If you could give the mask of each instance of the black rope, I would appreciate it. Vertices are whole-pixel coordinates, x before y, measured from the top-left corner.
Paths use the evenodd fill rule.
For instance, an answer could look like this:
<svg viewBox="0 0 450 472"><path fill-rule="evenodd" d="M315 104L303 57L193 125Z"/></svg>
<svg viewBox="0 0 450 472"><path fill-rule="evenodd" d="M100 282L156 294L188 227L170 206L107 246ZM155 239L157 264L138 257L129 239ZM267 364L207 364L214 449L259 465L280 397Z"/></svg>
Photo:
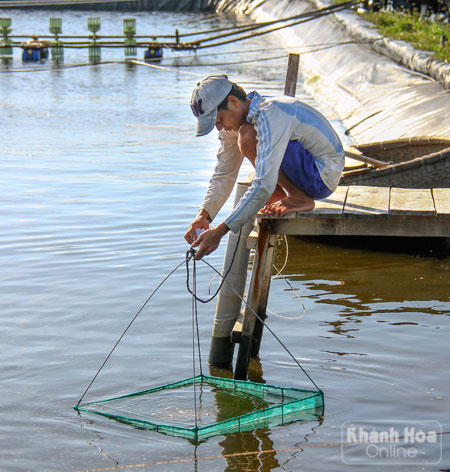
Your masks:
<svg viewBox="0 0 450 472"><path fill-rule="evenodd" d="M198 351L200 370L200 374L203 375L201 358L200 339L199 335L198 314L197 300L196 296L197 286L197 273L196 262L194 258L195 254L195 250L191 248L186 254L186 261L187 279L189 279L189 271L188 264L190 260L193 260L193 291L191 292L192 296L192 322L193 338L196 330L197 337L197 341ZM194 337L193 339L193 349L194 347ZM195 355L195 351L193 351L193 356Z"/></svg>
<svg viewBox="0 0 450 472"><path fill-rule="evenodd" d="M203 376L202 365L201 355L200 340L199 331L198 316L198 312L197 299L194 295L192 298L193 302L193 311L195 318L195 325L197 337L198 354L200 371L201 376ZM197 291L197 285L196 266L196 262L194 258L193 263L193 276L194 288L195 294Z"/></svg>
<svg viewBox="0 0 450 472"><path fill-rule="evenodd" d="M252 59L228 62L201 63L197 62L193 63L164 62L165 66L169 67L186 68L211 67L225 66L266 61L281 59L286 59L286 54L268 57L260 57ZM313 48L315 49L304 50L300 52L302 56L306 54L318 52L329 49L342 46L353 44L361 45L368 44L383 40L383 38L377 38L365 41L345 41L337 43L327 44ZM192 56L187 55L176 57L176 60L185 59L191 60ZM304 46L299 46L288 48L294 50L310 47L311 46L306 45ZM204 55L197 55L197 57L211 57L211 54L206 54ZM237 53L247 53L247 51L241 51ZM222 53L214 54L216 56L222 55Z"/></svg>
<svg viewBox="0 0 450 472"><path fill-rule="evenodd" d="M192 298L192 356L193 378L193 385L194 405L194 409L195 429L197 430L198 426L197 413L197 405L196 386L195 353L195 305L194 307L195 301L195 295ZM196 274L195 259L194 261L193 277L194 289L194 293L196 289ZM193 254L189 257L193 258Z"/></svg>
<svg viewBox="0 0 450 472"><path fill-rule="evenodd" d="M186 267L186 286L188 291L192 296L192 354L193 376L194 411L195 425L195 429L198 430L197 397L197 388L195 364L195 331L197 336L197 341L199 364L201 379L203 377L199 331L198 318L198 310L197 301L201 301L203 303L207 303L215 298L221 289L226 278L232 268L239 244L242 230L240 230L230 265L227 271L213 296L206 300L201 299L197 295L197 266L195 258L196 251L191 247L186 253L185 263ZM192 280L193 284L193 288L190 287L190 273L189 264L191 260L193 261ZM200 381L200 389L202 383Z"/></svg>
<svg viewBox="0 0 450 472"><path fill-rule="evenodd" d="M348 8L362 2L358 0L351 0L344 3L331 5L320 9L305 12L285 18L256 23L251 23L244 25L239 25L235 27L233 31L222 34L199 39L199 40L183 43L183 46L196 45L206 42L252 31L262 28L285 22L308 18L309 19L313 19L320 16L323 14L328 14ZM195 34L205 34L214 32L214 30L200 32ZM291 25L281 26L283 28ZM272 31L271 29L266 32ZM254 35L260 34L259 32ZM224 32L227 29L223 29ZM221 31L220 29L216 31Z"/></svg>
<svg viewBox="0 0 450 472"><path fill-rule="evenodd" d="M239 293L234 288L230 282L226 280L229 273L234 262L240 240L242 230L241 229L234 251L230 265L224 276L209 263L202 259L201 260L221 277L221 281L215 294L207 300L203 300L196 295L196 262L194 258L196 251L191 247L186 253L186 258L167 274L157 286L131 320L116 342L90 382L74 408L77 409L85 396L115 350L129 329L147 304L163 284L184 264L186 265L186 284L188 292L192 295L192 320L193 342L193 354L194 396L195 420L197 429L196 385L195 378L195 329L197 332L197 341L200 370L201 375L203 375L202 371L200 342L198 320L198 312L197 301L207 303L216 297L225 282L226 282L257 318L269 331L290 356L317 389L320 393L321 390L295 357L261 317L255 311ZM190 279L189 262L193 259L193 291L190 287Z"/></svg>
<svg viewBox="0 0 450 472"><path fill-rule="evenodd" d="M193 383L194 405L195 425L195 429L198 429L197 385L195 363L195 342L197 342L200 377L200 381L199 385L200 391L199 400L201 400L202 392L203 371L202 366L201 352L198 319L198 310L196 293L197 289L197 266L195 258L195 252L192 248L188 253L189 260L193 260L193 283L192 306L192 352L193 374ZM188 264L187 265L187 278L189 277Z"/></svg>
<svg viewBox="0 0 450 472"><path fill-rule="evenodd" d="M345 9L352 5L362 3L359 1L351 1L338 5L334 5L310 12L304 13L288 19L291 20L297 19L286 25L279 26L260 32L255 33L255 32L236 38L207 45L204 45L203 43L235 34L244 33L258 28L260 27L249 28L235 32L199 40L195 42L188 43L184 43L182 47L199 49L223 45L235 42L242 40L249 39L293 26L326 16L340 11ZM282 20L274 21L278 23Z"/></svg>
<svg viewBox="0 0 450 472"><path fill-rule="evenodd" d="M332 5L319 9L284 18L264 22L241 25L230 27L183 34L178 34L178 37L204 34L232 30L231 32L208 37L194 41L182 43L158 43L162 47L169 48L173 50L199 49L217 46L252 38L256 36L267 34L281 29L293 26L337 12L362 3L362 0L350 0L344 3ZM99 40L94 45L105 48L121 48L126 46L121 40L122 36L107 36L100 35L95 38ZM63 45L64 48L84 48L89 47L93 44L83 41L72 41ZM250 34L233 39L206 45L204 43L244 33L250 33ZM255 33L254 30L290 21L291 23ZM152 35L152 37L167 38L177 37L176 35ZM136 47L148 47L148 41L136 43ZM60 38L70 38L79 39L87 36L60 36ZM22 47L21 43L16 41L11 44L12 47ZM26 37L26 35L13 35L9 38L17 38ZM140 39L146 39L148 36L136 35L135 38ZM113 39L118 37L119 40L113 41L104 41L104 39ZM45 35L41 38L53 38L53 36Z"/></svg>
<svg viewBox="0 0 450 472"><path fill-rule="evenodd" d="M189 261L194 258L196 251L191 247L186 254L186 261L187 279L186 281L187 289L196 300L206 303L212 300L219 292L225 282L230 286L233 291L250 310L256 317L269 331L278 342L285 350L297 365L303 372L320 393L322 391L303 367L287 347L267 324L256 312L249 304L235 289L232 285L226 278L233 264L237 251L240 240L242 229L241 229L237 243L233 254L231 263L225 275L222 275L219 271L206 261L203 259L200 260L217 273L222 279L218 289L214 295L207 300L203 300L197 297L195 290L195 275L194 278L194 291L191 290L189 283ZM195 270L195 263L194 265L194 272Z"/></svg>
<svg viewBox="0 0 450 472"><path fill-rule="evenodd" d="M255 316L269 331L294 361L297 365L304 373L311 382L316 388L319 392L323 392L317 385L301 364L298 361L295 357L289 350L287 347L279 338L267 324L264 319L261 318L251 306L234 288L227 280L223 279L223 283L226 281L233 291L250 310ZM213 266L206 261L202 259L203 264L204 263L217 273L221 277L223 277Z"/></svg>
<svg viewBox="0 0 450 472"><path fill-rule="evenodd" d="M218 288L214 294L210 298L206 299L201 299L191 290L190 285L190 278L189 263L190 259L195 256L196 252L192 247L186 252L186 264L187 278L186 283L188 292L198 301L202 303L207 303L213 300L218 294L222 287L224 282L230 271L233 265L241 237L242 229L239 232L238 238L233 254L231 262L224 276L221 275L222 280L221 281Z"/></svg>
<svg viewBox="0 0 450 472"><path fill-rule="evenodd" d="M185 260L184 260L168 273L153 291L144 303L131 320L128 325L114 345L113 347L102 364L79 400L75 408L79 408L78 407L86 394L107 362L118 345L124 336L146 305L163 284L166 282L169 277L185 263Z"/></svg>

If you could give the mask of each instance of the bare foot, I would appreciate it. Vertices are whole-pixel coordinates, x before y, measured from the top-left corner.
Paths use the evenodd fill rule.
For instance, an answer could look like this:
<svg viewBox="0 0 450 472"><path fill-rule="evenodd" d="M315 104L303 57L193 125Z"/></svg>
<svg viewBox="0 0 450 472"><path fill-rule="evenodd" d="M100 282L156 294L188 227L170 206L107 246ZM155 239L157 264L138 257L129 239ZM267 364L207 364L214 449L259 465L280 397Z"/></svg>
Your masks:
<svg viewBox="0 0 450 472"><path fill-rule="evenodd" d="M272 204L281 200L287 197L287 195L283 188L279 185L277 185L275 191L266 203L266 205Z"/></svg>
<svg viewBox="0 0 450 472"><path fill-rule="evenodd" d="M315 203L313 199L307 200L301 198L297 198L290 196L277 202L265 205L265 207L261 211L261 213L271 214L275 216L284 216L285 214L298 212L303 211L308 211L313 210L315 206Z"/></svg>
<svg viewBox="0 0 450 472"><path fill-rule="evenodd" d="M280 201L276 201L278 202L268 203L260 210L260 213L272 214L273 211L276 206L282 202Z"/></svg>

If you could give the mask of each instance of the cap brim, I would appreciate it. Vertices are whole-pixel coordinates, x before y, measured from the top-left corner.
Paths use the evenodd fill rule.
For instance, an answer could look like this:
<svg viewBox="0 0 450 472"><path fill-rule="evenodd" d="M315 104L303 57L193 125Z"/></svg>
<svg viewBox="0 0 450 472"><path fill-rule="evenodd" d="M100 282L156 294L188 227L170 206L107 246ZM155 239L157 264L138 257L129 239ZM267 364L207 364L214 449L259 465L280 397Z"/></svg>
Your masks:
<svg viewBox="0 0 450 472"><path fill-rule="evenodd" d="M208 114L199 117L197 125L196 136L203 136L208 134L212 131L216 124L217 114L217 109L215 109Z"/></svg>

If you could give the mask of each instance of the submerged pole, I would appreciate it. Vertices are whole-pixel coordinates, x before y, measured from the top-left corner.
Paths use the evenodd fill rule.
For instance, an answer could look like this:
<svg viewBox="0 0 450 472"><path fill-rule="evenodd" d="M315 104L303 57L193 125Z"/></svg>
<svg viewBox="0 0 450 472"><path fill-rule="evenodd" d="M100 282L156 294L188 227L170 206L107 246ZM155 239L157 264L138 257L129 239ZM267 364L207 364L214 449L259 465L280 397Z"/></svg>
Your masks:
<svg viewBox="0 0 450 472"><path fill-rule="evenodd" d="M231 342L231 333L234 325L240 313L241 307L241 299L237 293L242 297L244 293L248 267L249 250L247 247L246 241L250 233L253 226L253 220L243 227L240 235L230 232L228 238L222 275L226 274L232 262L233 264L221 289L218 298L212 334L209 356L209 364L218 367L226 367L232 364L234 351L234 343ZM246 183L237 183L234 205L235 207L248 188L250 184Z"/></svg>

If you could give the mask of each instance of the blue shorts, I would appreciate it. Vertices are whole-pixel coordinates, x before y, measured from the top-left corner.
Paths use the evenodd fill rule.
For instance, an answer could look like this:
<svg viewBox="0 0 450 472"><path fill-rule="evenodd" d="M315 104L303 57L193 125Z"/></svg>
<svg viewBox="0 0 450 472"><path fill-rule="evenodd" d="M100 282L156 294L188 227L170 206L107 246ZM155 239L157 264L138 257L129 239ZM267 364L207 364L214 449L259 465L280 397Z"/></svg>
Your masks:
<svg viewBox="0 0 450 472"><path fill-rule="evenodd" d="M281 164L280 168L289 179L298 187L315 200L324 199L331 195L334 192L328 188L322 180L316 165L314 156L307 150L303 146L299 141L289 141L283 160Z"/></svg>

